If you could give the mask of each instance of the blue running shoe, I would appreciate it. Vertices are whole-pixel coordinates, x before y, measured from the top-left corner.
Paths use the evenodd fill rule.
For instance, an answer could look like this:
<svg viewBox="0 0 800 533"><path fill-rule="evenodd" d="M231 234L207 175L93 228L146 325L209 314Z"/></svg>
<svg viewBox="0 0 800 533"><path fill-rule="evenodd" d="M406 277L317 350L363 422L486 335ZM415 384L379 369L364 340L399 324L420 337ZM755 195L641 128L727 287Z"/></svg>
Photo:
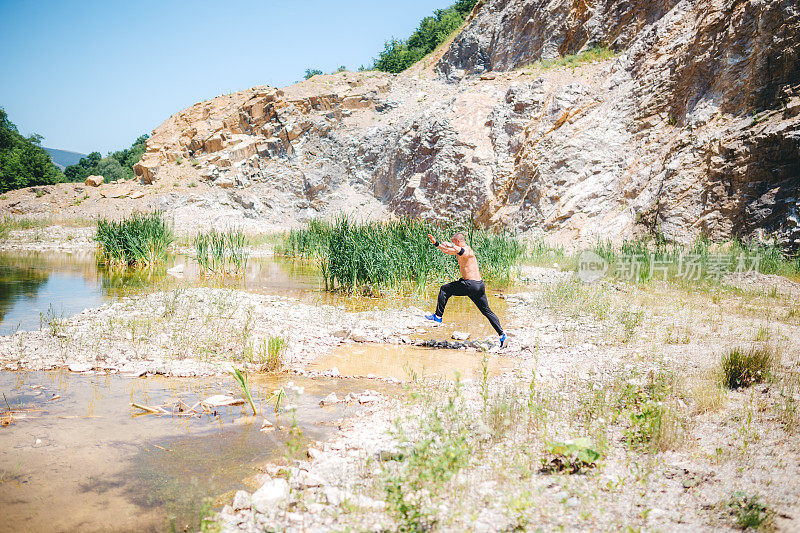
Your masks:
<svg viewBox="0 0 800 533"><path fill-rule="evenodd" d="M507 344L507 336L504 332L502 336L500 336L500 346L501 348L505 348Z"/></svg>
<svg viewBox="0 0 800 533"><path fill-rule="evenodd" d="M428 320L434 321L435 322L440 323L442 322L442 318L434 314L428 314L424 317Z"/></svg>

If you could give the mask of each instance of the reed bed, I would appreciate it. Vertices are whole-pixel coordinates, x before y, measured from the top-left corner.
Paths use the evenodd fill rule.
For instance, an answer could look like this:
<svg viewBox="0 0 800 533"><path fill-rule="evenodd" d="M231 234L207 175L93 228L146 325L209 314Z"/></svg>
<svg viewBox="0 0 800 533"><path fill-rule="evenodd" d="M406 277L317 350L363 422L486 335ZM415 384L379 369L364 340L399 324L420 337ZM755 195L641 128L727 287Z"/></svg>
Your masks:
<svg viewBox="0 0 800 533"><path fill-rule="evenodd" d="M168 249L174 240L174 234L169 224L160 212L136 213L120 221L109 220L104 218L97 221L97 229L95 238L99 246L98 261L110 267L129 268L127 267L151 268L164 263L166 259Z"/></svg>
<svg viewBox="0 0 800 533"><path fill-rule="evenodd" d="M216 275L237 277L244 274L249 256L247 249L248 241L241 229L230 229L223 231L212 230L198 233L193 242L196 252L196 259L204 275Z"/></svg>
<svg viewBox="0 0 800 533"><path fill-rule="evenodd" d="M315 219L304 229L291 231L285 237L280 251L287 256L311 259L318 263L326 290L343 290L349 292L358 289L370 293L376 293L383 289L402 290L411 284L422 290L429 283L458 278L459 272L455 257L440 253L431 246L426 234L431 233L445 240L459 228L454 225L436 225L408 218L383 222L357 222L341 215L331 223ZM484 278L491 281L505 281L511 278L512 268L524 253L524 245L507 232L494 233L470 227L465 233L478 258Z"/></svg>

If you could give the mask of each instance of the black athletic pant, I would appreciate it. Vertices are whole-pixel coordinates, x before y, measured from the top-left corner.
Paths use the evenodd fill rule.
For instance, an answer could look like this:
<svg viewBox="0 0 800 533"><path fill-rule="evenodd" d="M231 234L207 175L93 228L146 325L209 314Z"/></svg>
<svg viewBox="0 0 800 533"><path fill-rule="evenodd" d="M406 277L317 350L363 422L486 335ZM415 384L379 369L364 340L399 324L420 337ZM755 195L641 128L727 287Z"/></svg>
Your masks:
<svg viewBox="0 0 800 533"><path fill-rule="evenodd" d="M448 300L452 296L468 296L477 307L482 314L487 318L498 335L502 336L503 332L498 319L494 312L490 309L485 290L485 285L483 281L475 280L466 280L462 278L456 281L444 285L440 288L435 315L442 317Z"/></svg>

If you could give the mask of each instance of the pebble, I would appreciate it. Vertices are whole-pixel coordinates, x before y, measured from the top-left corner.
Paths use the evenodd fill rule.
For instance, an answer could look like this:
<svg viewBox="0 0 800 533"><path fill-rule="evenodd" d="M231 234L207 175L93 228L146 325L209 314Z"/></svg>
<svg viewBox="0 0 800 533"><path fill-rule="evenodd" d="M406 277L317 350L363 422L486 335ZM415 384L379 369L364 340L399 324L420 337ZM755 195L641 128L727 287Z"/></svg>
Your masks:
<svg viewBox="0 0 800 533"><path fill-rule="evenodd" d="M566 503L567 507L574 508L578 506L580 502L578 498L576 497L571 497L567 499L565 503Z"/></svg>

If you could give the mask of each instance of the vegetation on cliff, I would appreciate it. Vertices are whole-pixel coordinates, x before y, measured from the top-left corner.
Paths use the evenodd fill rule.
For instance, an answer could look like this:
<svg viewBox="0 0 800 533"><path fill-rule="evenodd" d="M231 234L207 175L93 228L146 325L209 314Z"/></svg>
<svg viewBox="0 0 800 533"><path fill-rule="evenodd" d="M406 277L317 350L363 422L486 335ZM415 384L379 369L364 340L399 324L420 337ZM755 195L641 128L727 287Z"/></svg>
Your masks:
<svg viewBox="0 0 800 533"><path fill-rule="evenodd" d="M114 152L103 158L99 152L92 152L74 165L67 166L64 172L67 181L82 182L90 175L103 175L107 182L119 179L134 179L133 167L140 159L146 148L146 141L150 136L146 134L137 138L130 148L125 149Z"/></svg>
<svg viewBox="0 0 800 533"><path fill-rule="evenodd" d="M418 27L408 39L397 39L393 38L385 44L385 48L374 62L374 69L394 73L402 72L431 52L461 26L478 0L457 0L454 4L445 9L435 11L433 16L424 17Z"/></svg>
<svg viewBox="0 0 800 533"><path fill-rule="evenodd" d="M4 109L0 107L0 192L32 186L54 184L64 181L64 176L54 164L45 150L39 146L42 137L36 134L26 137L20 134L15 124L10 121Z"/></svg>

